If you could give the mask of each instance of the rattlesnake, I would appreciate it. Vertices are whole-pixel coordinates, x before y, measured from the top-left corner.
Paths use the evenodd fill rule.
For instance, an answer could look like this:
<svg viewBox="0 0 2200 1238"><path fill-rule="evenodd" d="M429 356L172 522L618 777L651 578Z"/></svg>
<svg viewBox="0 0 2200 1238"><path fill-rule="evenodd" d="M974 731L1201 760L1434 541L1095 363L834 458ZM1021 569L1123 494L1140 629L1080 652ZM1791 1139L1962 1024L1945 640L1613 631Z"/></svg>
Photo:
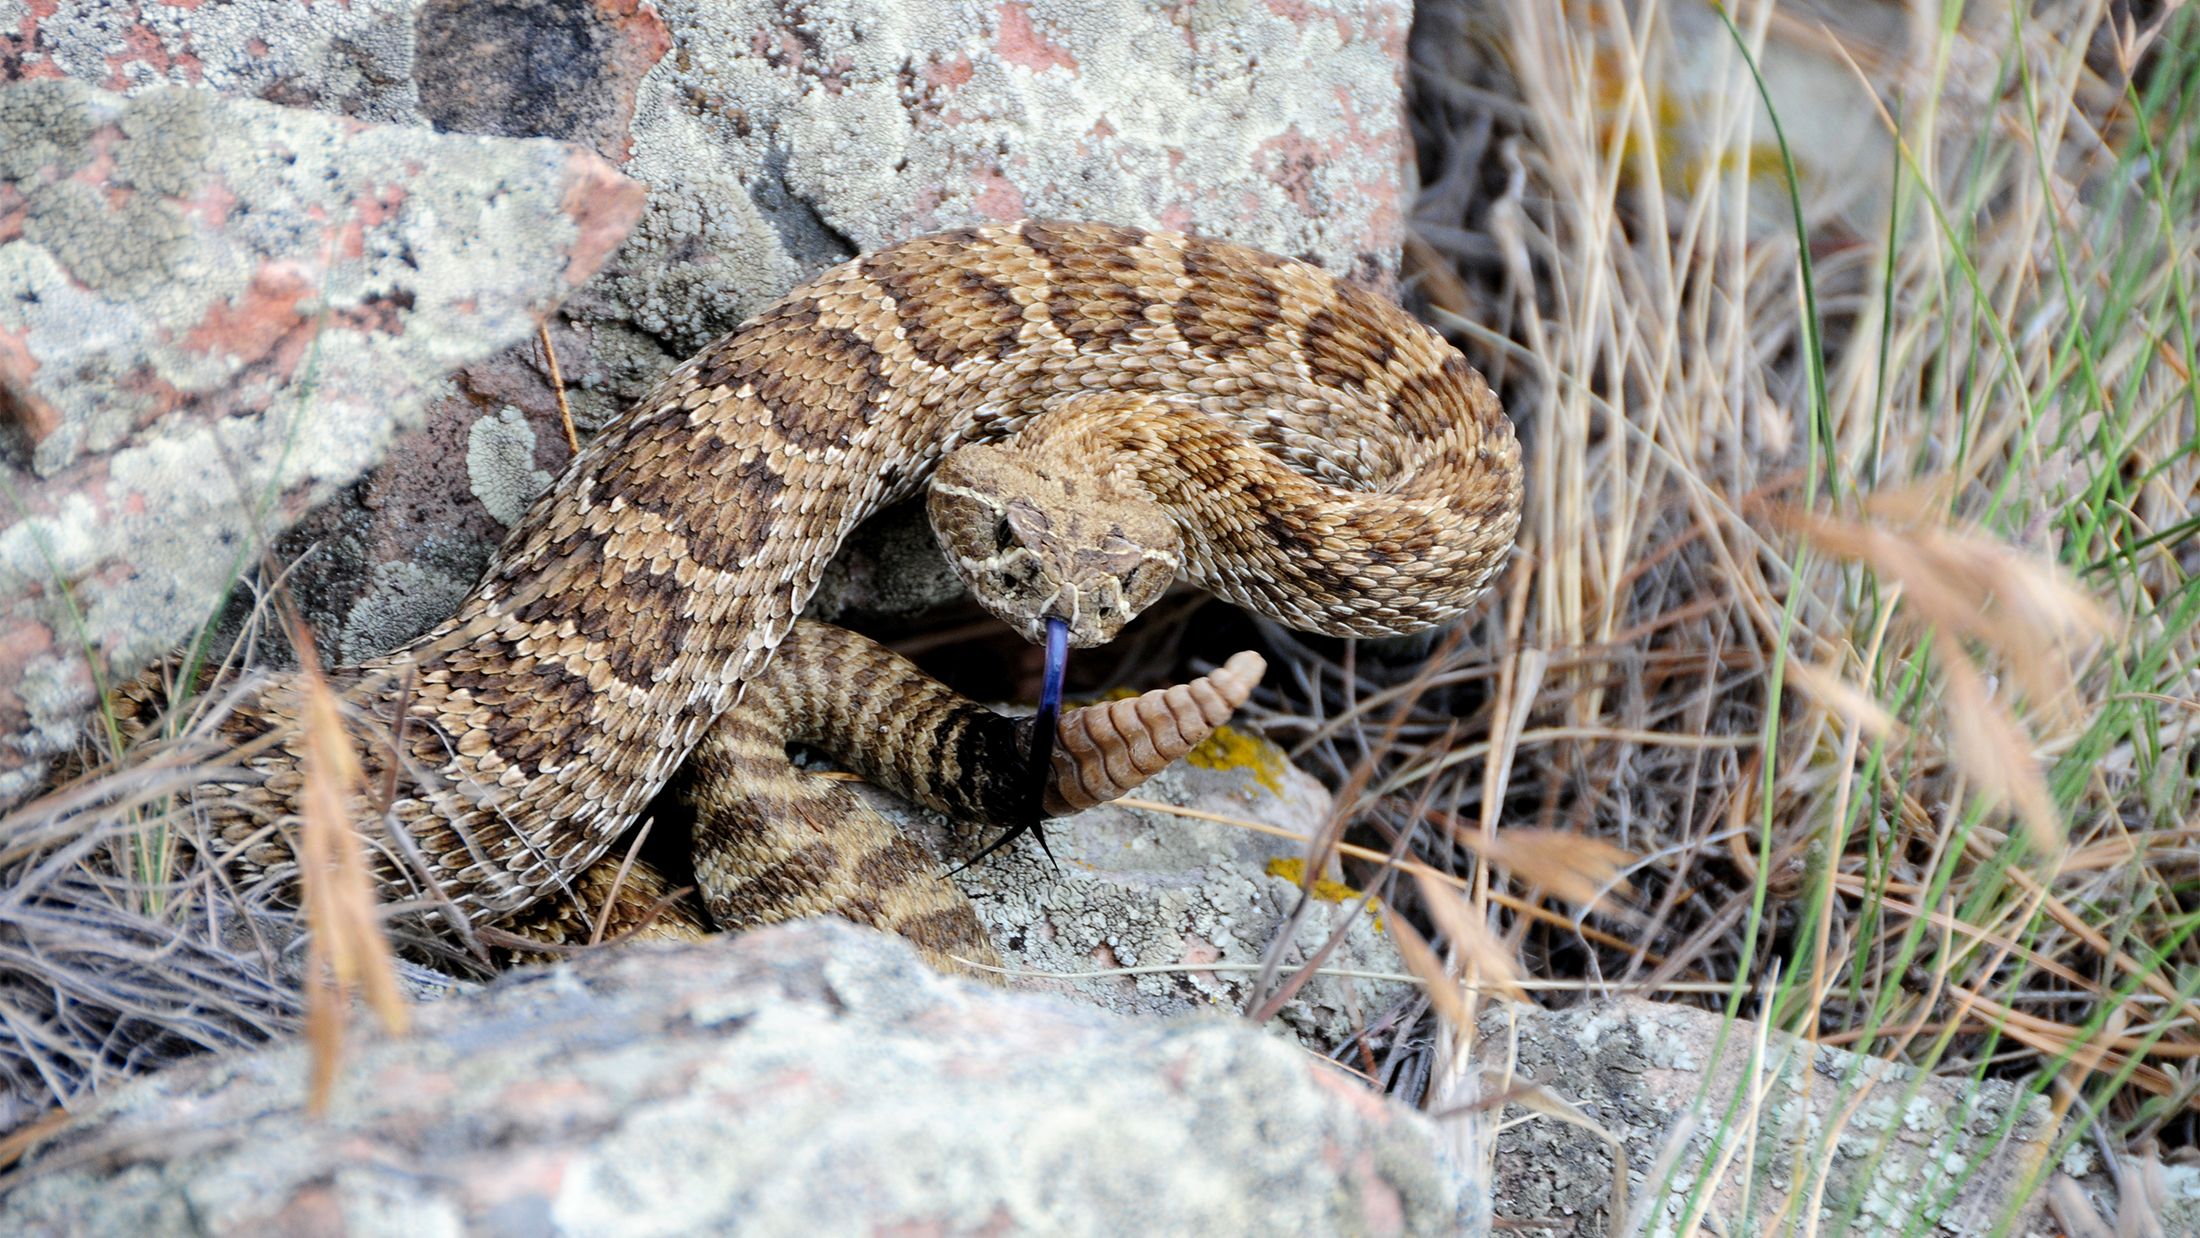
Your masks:
<svg viewBox="0 0 2200 1238"><path fill-rule="evenodd" d="M476 924L506 919L573 887L707 737L721 795L753 806L721 831L699 830L697 872L714 918L736 924L871 901L869 920L905 930L938 957L980 932L968 907L912 852L838 834L788 767L769 698L737 704L790 632L833 553L860 520L926 486L941 542L987 606L1032 635L1048 616L1069 620L1077 643L1101 641L1175 576L1299 629L1362 637L1426 628L1463 611L1505 559L1519 521L1520 451L1494 395L1458 353L1382 298L1309 265L1218 240L1094 224L1028 221L915 238L824 272L687 361L605 429L532 505L456 615L401 650L331 674L361 726L366 788L394 785L389 803L358 797L357 814L404 831L417 861L384 846L377 871L389 894L449 906ZM302 784L298 741L282 738L249 759L249 776L200 791L213 848L245 883L286 876L294 862L283 826ZM952 758L971 718L950 734L937 710L867 710L852 702L894 764L976 773ZM296 689L278 681L223 724L240 744L296 722ZM897 910L875 904L921 884L934 891ZM837 655L805 624L805 657ZM737 835L790 830L756 853ZM865 687L835 671L842 694Z"/></svg>

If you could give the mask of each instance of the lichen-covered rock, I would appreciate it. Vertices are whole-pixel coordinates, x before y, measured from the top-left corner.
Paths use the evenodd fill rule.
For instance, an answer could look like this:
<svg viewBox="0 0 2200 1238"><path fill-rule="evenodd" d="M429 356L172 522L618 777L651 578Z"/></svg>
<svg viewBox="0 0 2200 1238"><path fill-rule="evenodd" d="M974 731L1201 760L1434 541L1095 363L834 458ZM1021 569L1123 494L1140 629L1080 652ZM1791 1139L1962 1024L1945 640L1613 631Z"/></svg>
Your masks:
<svg viewBox="0 0 2200 1238"><path fill-rule="evenodd" d="M339 4L300 0L225 0L220 4L101 0L0 0L0 82L66 77L125 94L157 86L189 86L375 122L429 126L444 132L571 139L618 163L625 159L636 88L669 44L653 6L634 0L350 0Z"/></svg>
<svg viewBox="0 0 2200 1238"><path fill-rule="evenodd" d="M156 0L0 0L0 82L68 78L123 94L162 86L197 87L289 106L311 107L363 121L404 124L417 121L420 92L414 81L415 18L422 0L349 0L345 3L316 3L311 0L231 0L218 4L160 2Z"/></svg>
<svg viewBox="0 0 2200 1238"><path fill-rule="evenodd" d="M1720 1149L1740 1143L1709 1191L1707 1232L1758 1235L1798 1221L1792 1196L1810 1182L1798 1166L1826 1166L1818 1232L1871 1236L1926 1232L1968 1238L2048 1232L2041 1198L2020 1198L2058 1134L2047 1100L2009 1081L1933 1077L1909 1067L1772 1032L1763 1059L1751 1063L1758 1030L1746 1022L1722 1030L1722 1016L1689 1007L1623 999L1554 1012L1530 1007L1490 1006L1480 1021L1485 1070L1495 1089L1531 1080L1577 1106L1624 1144L1633 1179L1628 1196L1645 1238L1673 1238ZM1545 1117L1512 1123L1494 1138L1489 1197L1509 1232L1543 1238L1605 1234L1613 1163L1610 1145L1592 1132ZM1700 1113L1669 1176L1655 1183L1644 1178L1688 1113ZM1514 1105L1503 1112L1508 1121L1531 1116Z"/></svg>
<svg viewBox="0 0 2200 1238"><path fill-rule="evenodd" d="M516 407L507 405L493 413L485 413L475 418L468 432L467 473L471 492L501 525L516 526L532 499L554 480L546 470L534 467L538 441L534 430Z"/></svg>
<svg viewBox="0 0 2200 1238"><path fill-rule="evenodd" d="M289 565L288 594L309 626L348 663L395 648L450 615L477 580L510 527L504 519L535 492L537 479L555 477L570 457L537 341L467 366L430 390L415 425L395 437L385 463L331 501L312 508L276 545L276 560ZM286 637L276 633L258 652L275 666L291 658ZM553 347L571 343L572 332L553 328ZM244 618L240 605L231 616L233 626Z"/></svg>
<svg viewBox="0 0 2200 1238"><path fill-rule="evenodd" d="M302 1114L308 1055L300 1045L194 1062L116 1090L0 1183L0 1232L30 1238L167 1233L698 1235L1038 1234L1076 1236L1434 1235L1454 1233L1458 1199L1433 1155L1430 1124L1298 1050L1226 1019L1130 1023L1058 1002L934 976L899 939L818 921L677 949L639 947L502 981L482 994L421 1006L410 1039L371 1036L349 1055L326 1121Z"/></svg>
<svg viewBox="0 0 2200 1238"><path fill-rule="evenodd" d="M642 192L594 155L561 142L460 137L375 126L193 90L157 88L128 99L64 79L0 86L0 423L5 427L7 511L0 546L0 799L29 788L42 757L69 741L93 694L87 646L113 675L131 673L204 622L261 530L276 531L371 468L450 368L506 349L603 262L639 214Z"/></svg>
<svg viewBox="0 0 2200 1238"><path fill-rule="evenodd" d="M875 4L864 0L680 0L658 6L663 44L638 29L612 36L605 6L567 6L572 28L550 31L545 6L510 0L495 5L427 6L419 24L419 71L420 109L440 126L518 134L539 114L544 132L587 138L562 112L472 101L476 93L514 99L555 71L558 98L633 99L621 169L650 186L650 208L629 244L559 313L554 339L575 416L584 429L600 424L647 390L671 366L805 278L838 261L923 231L1044 214L1193 229L1305 258L1386 286L1392 281L1401 233L1399 87L1410 6L1374 0L1166 9L1127 0ZM542 434L558 416L540 352L531 346L458 377L465 394L430 414L471 423L490 398L517 407ZM308 562L294 584L334 615L351 612L376 564L415 557L402 530L372 534L369 562ZM633 88L591 89L577 66L601 61L627 76L652 46L665 52ZM858 582L892 609L937 590L933 577L911 583ZM538 48L517 86L498 88L493 70L521 42ZM400 451L389 469L422 473L448 458ZM552 44L623 49L557 60L542 50ZM450 53L468 39L495 49L486 59ZM383 490L438 490L438 485L395 478Z"/></svg>
<svg viewBox="0 0 2200 1238"><path fill-rule="evenodd" d="M411 77L417 83L419 116L440 131L515 136L562 137L591 147L615 163L625 163L630 147L628 128L640 84L669 46L669 36L654 4L633 0L420 0Z"/></svg>
<svg viewBox="0 0 2200 1238"><path fill-rule="evenodd" d="M1400 77L1410 6L1378 0L1162 7L1128 0L876 4L870 0L669 0L660 6L673 46L643 82L632 127L634 155L625 170L651 186L651 208L618 262L591 289L580 316L631 332L614 365L628 371L591 395L614 404L800 279L832 263L922 232L1043 215L1202 231L1311 261L1384 286L1394 277L1399 242Z"/></svg>
<svg viewBox="0 0 2200 1238"><path fill-rule="evenodd" d="M1136 791L1132 799L1187 810L1187 814L1110 803L1046 823L1048 854L1027 838L951 878L970 896L1005 961L1015 971L1013 987L1058 994L1118 1013L1160 1015L1244 1009L1266 949L1299 899L1306 844L1330 814L1331 796L1317 780L1294 767L1276 745L1252 733L1227 726ZM1379 900L1355 918L1323 967L1362 976L1315 976L1277 1015L1283 1025L1312 1049L1332 1048L1410 992L1403 963L1381 926L1385 911ZM927 839L949 863L976 853L992 838L865 786L859 790L882 814ZM1338 924L1357 910L1360 892L1328 879L1319 881L1279 975L1285 976L1323 947ZM1138 967L1163 969L1134 974L1093 975ZM1263 833L1232 820L1283 832Z"/></svg>

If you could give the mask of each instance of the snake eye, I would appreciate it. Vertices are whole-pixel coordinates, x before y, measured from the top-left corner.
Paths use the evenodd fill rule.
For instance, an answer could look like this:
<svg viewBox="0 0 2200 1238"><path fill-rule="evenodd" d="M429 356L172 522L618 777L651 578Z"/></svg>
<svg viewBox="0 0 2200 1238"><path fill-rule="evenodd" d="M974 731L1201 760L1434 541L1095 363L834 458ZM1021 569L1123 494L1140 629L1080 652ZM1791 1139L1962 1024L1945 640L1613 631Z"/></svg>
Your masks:
<svg viewBox="0 0 2200 1238"><path fill-rule="evenodd" d="M1017 539L1008 519L1004 516L997 522L995 530L996 551L1004 551L1016 545Z"/></svg>

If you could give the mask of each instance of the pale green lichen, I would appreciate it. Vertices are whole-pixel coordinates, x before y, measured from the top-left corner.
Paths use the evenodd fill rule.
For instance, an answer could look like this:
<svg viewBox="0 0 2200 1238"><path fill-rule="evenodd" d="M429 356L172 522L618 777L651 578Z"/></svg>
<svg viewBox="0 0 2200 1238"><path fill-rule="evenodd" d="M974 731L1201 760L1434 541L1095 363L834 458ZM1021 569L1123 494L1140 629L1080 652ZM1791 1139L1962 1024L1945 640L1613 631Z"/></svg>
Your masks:
<svg viewBox="0 0 2200 1238"><path fill-rule="evenodd" d="M170 279L190 229L176 206L148 192L133 192L114 203L96 187L71 178L44 186L30 194L22 238L48 251L78 281L98 290L135 291Z"/></svg>
<svg viewBox="0 0 2200 1238"><path fill-rule="evenodd" d="M467 466L470 488L493 517L508 527L518 524L531 500L554 480L548 472L533 466L537 437L519 409L506 404L497 414L480 416L469 429Z"/></svg>
<svg viewBox="0 0 2200 1238"><path fill-rule="evenodd" d="M239 0L117 5L98 0L0 0L0 29L15 31L34 19L38 35L22 56L26 70L59 69L69 76L130 94L165 86L188 87L233 98L262 98L296 107L308 107L360 121L427 126L419 111L415 70L416 20L423 0L346 0L342 3L299 3L295 0ZM132 55L147 34L172 55L162 57Z"/></svg>
<svg viewBox="0 0 2200 1238"><path fill-rule="evenodd" d="M0 94L0 165L28 200L22 239L47 251L79 282L97 290L135 293L172 278L191 227L171 198L189 197L204 183L213 97L199 92L159 92L132 106L116 106L112 96L101 96L71 81L13 87ZM86 184L70 175L91 157L93 135L108 121L118 122L127 140L114 143L115 168L105 185Z"/></svg>
<svg viewBox="0 0 2200 1238"><path fill-rule="evenodd" d="M29 180L48 170L55 177L66 178L91 160L89 140L101 125L92 105L95 95L64 81L33 81L14 84L0 91L0 179Z"/></svg>
<svg viewBox="0 0 2200 1238"><path fill-rule="evenodd" d="M373 565L372 586L347 613L338 638L341 655L350 663L388 651L450 615L466 597L474 578L438 569L441 565L409 561L393 561Z"/></svg>
<svg viewBox="0 0 2200 1238"><path fill-rule="evenodd" d="M116 178L140 190L182 199L195 195L205 183L215 96L201 91L156 91L143 96L121 115L120 126L129 140L119 146L116 156Z"/></svg>
<svg viewBox="0 0 2200 1238"><path fill-rule="evenodd" d="M23 234L0 244L0 331L27 344L36 365L25 384L59 421L17 460L47 479L103 452L107 502L38 502L40 516L0 529L0 601L57 632L87 631L113 676L130 674L206 620L263 508L262 495L281 494L280 513L327 498L379 460L396 433L421 418L423 390L454 367L491 355L530 335L543 311L567 293L580 226L612 227L611 196L631 192L598 167L579 181L572 150L551 141L496 139L373 126L209 92L148 91L133 99L68 80L0 88L0 166L25 200ZM58 672L18 692L30 717L6 740L36 757L66 745L93 693L72 637ZM99 186L70 178L109 152L115 161ZM215 200L204 188L218 181L227 213L187 213L182 207ZM72 583L78 614L62 613L55 576Z"/></svg>

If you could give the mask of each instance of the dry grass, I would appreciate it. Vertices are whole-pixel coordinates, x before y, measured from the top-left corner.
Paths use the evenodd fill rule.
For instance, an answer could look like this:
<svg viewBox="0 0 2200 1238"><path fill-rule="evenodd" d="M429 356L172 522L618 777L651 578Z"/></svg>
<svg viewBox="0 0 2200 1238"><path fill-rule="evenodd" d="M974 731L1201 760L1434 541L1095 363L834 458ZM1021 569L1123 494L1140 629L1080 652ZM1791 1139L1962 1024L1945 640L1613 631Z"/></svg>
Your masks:
<svg viewBox="0 0 2200 1238"><path fill-rule="evenodd" d="M364 797L363 773L353 740L340 715L337 699L321 673L312 638L300 626L294 639L301 656L300 690L303 700L304 756L298 855L300 903L309 932L305 977L306 1035L312 1048L313 1068L307 1111L317 1115L326 1111L340 1062L342 1038L354 993L360 992L390 1032L401 1035L410 1023L405 1001L397 987L391 948L378 920L376 892L353 821L371 816Z"/></svg>
<svg viewBox="0 0 2200 1238"><path fill-rule="evenodd" d="M253 1044L297 1028L302 1009L285 952L299 936L294 914L255 895L242 895L212 871L154 876L139 862L153 839L161 850L196 831L177 794L232 767L211 726L235 697L233 693L204 699L197 720L182 725L180 737L145 743L123 767L78 779L0 819L0 1129L16 1127L55 1105L72 1107L116 1079L209 1050Z"/></svg>
<svg viewBox="0 0 2200 1238"><path fill-rule="evenodd" d="M2200 613L2193 286L2200 281L2200 22L2176 7L2067 2L1914 11L1885 3L1737 5L1732 30L1705 4L1426 0L1411 44L1423 187L1407 264L1415 298L1498 383L1527 443L1530 492L1519 557L1472 636L1427 664L1398 649L1328 648L1269 632L1295 683L1259 719L1341 787L1359 778L1353 839L1453 877L1472 892L1473 931L1433 897L1428 921L1481 969L1620 984L1681 978L1730 982L1724 1011L1936 1071L2076 1084L2108 1142L2191 1147L2200 1088L2200 850L2193 746L2200 724L2193 618ZM1451 998L1439 1029L1398 1014L1346 1051L1386 1050L1378 1078L1443 1108L1472 1086ZM1631 898L1586 863L1570 890L1507 855L1502 839L1558 830L1630 854ZM1528 912L1544 892L1575 900L1573 915Z"/></svg>
<svg viewBox="0 0 2200 1238"><path fill-rule="evenodd" d="M399 972L430 989L448 988L451 980L395 958L354 822L372 818L362 791L354 730L345 723L301 633L303 721L236 748L218 729L233 707L267 681L247 665L218 666L208 690L185 697L169 682L167 697L183 702L138 734L110 722L87 770L0 819L0 1131L20 1134L0 1146L1 1170L56 1119L114 1082L202 1052L248 1046L303 1030L312 1046L312 1077L303 1081L310 1107L321 1109L338 1074L343 1027L356 994L395 1032L407 1022ZM251 780L243 765L256 750L304 737L304 812L266 827L291 834L299 859L296 907L281 880L239 890L225 871L190 862L204 847L205 822L184 793L203 784ZM401 936L419 958L454 957L455 945L424 938L408 920ZM255 606L242 649L272 608Z"/></svg>

